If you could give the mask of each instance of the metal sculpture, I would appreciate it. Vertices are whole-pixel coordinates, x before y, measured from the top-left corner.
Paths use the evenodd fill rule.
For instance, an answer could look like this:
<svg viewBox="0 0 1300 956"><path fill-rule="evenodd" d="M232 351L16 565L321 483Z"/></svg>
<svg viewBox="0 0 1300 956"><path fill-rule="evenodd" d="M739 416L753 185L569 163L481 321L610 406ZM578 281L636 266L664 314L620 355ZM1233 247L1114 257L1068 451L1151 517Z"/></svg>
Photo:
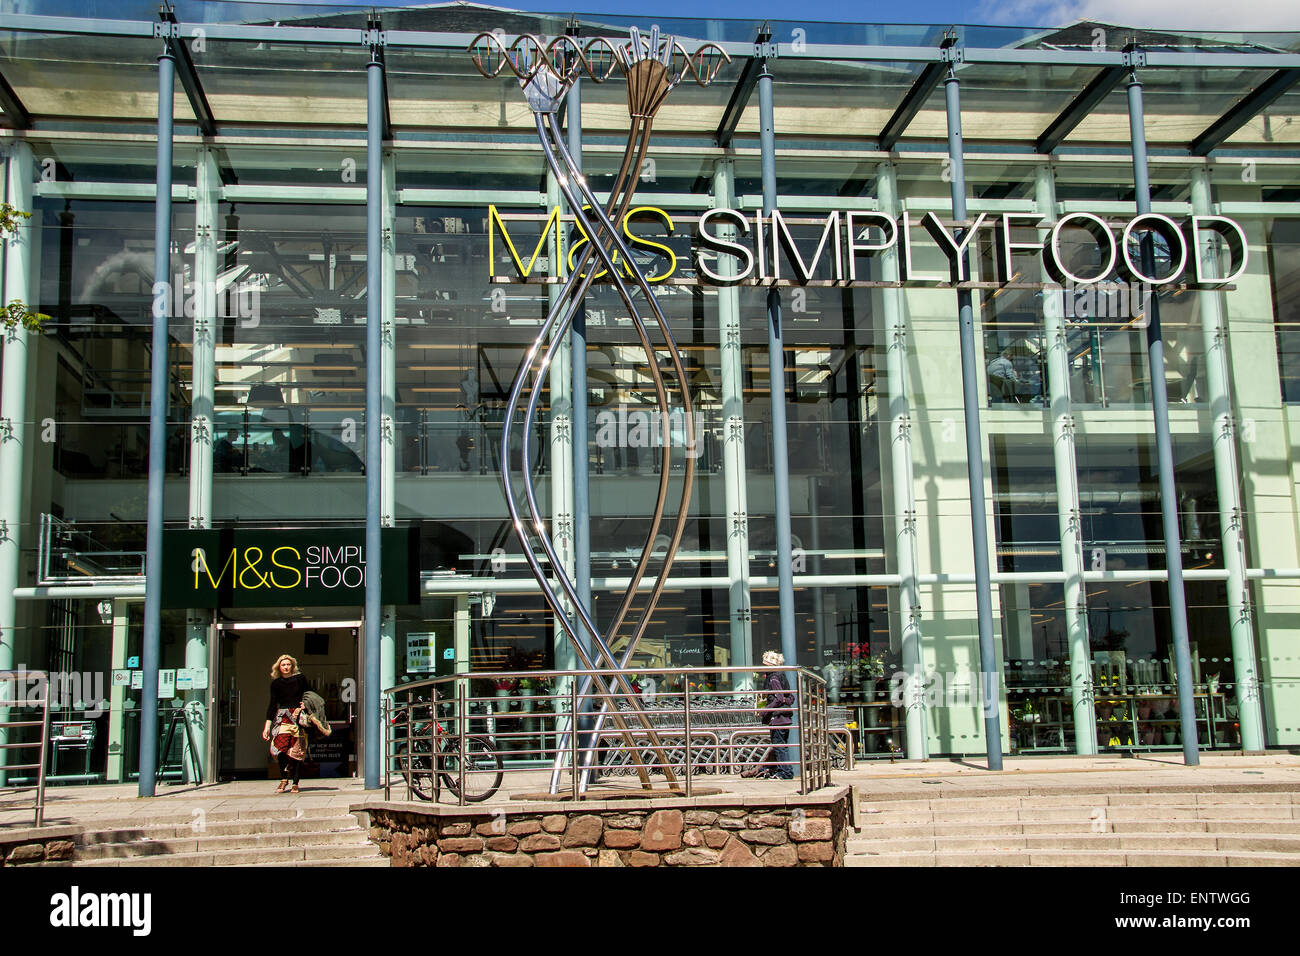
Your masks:
<svg viewBox="0 0 1300 956"><path fill-rule="evenodd" d="M662 309L619 229L631 206L636 175L645 161L654 117L671 90L688 75L704 87L730 57L715 44L704 44L692 54L674 37L661 38L655 26L646 39L633 27L626 42L597 37L584 42L562 35L547 44L533 35L519 35L508 45L495 33L480 33L468 49L480 74L492 79L508 68L518 80L534 116L543 152L586 242L521 365L510 392L500 446L502 481L511 521L533 575L586 670L594 675L582 680L576 699L585 700L595 682L600 703L584 753L579 792L586 790L605 717L612 718L631 753L641 753L636 735L648 738L654 767L661 768L670 784L676 779L665 749L625 675L603 672L625 670L651 619L673 563L685 526L694 478L695 430L686 428L683 487L664 562L620 658L611 649L648 569L668 499L672 444L670 406L658 353L633 296L639 291L657 326L681 396L685 422L693 422L691 397L682 359ZM608 275L627 310L645 353L660 413L663 449L657 496L644 548L613 618L603 633L595 624L591 609L583 604L546 531L529 467L532 436L543 378L596 275ZM617 70L626 77L630 128L622 162L606 205L602 206L591 191L566 144L556 112L577 78L583 75L600 84ZM521 463L525 516L521 515L509 466L515 413L526 388ZM556 792L578 715L570 714L562 729L551 776L551 792ZM534 537L577 619L576 625L552 585L535 550ZM644 787L651 787L646 765L635 766ZM579 626L591 638L595 660L580 635ZM599 257L601 269L590 268L592 257Z"/></svg>

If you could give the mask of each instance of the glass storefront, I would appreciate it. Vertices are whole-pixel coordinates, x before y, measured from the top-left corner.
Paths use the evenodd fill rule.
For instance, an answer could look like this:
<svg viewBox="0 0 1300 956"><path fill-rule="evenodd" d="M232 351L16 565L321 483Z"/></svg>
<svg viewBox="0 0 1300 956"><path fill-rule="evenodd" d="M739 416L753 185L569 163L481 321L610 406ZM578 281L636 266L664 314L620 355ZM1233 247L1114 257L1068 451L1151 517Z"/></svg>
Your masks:
<svg viewBox="0 0 1300 956"><path fill-rule="evenodd" d="M957 307L952 282L887 281L886 257L842 250L880 237L847 229L849 209L910 216L909 271L946 273L948 264L920 217L952 218L941 94L917 114L900 155L879 153L853 130L883 128L919 65L795 60L776 71L777 185L789 235L767 251L782 276L782 381L769 372L769 288L708 282L696 229L708 208L741 209L751 242L763 190L758 150L748 119L728 152L712 139L741 67L732 63L714 88L676 91L636 193L643 269L669 278L656 291L684 363L694 420L672 417L665 449L649 361L669 370L664 349L649 357L613 284L597 281L585 301L587 449L570 454L574 392L564 348L543 383L527 462L517 436L511 469L529 468L555 538L571 542L575 520L589 520L595 621L607 627L644 545L655 574L671 536L693 438L691 501L672 574L632 659L634 667L743 666L782 646L772 394L786 400L795 662L820 674L862 757L983 753L982 717L961 690L994 669L1008 753L1075 753L1086 736L1101 752L1179 748L1169 589L1152 408L1153 388L1167 395L1199 742L1204 749L1241 749L1243 707L1261 707L1265 746L1300 744L1300 675L1293 666L1300 535L1295 529L1300 387L1300 219L1294 215L1300 165L1279 152L1253 178L1235 175L1236 158L1206 160L1213 208L1243 223L1249 266L1224 292L1175 283L1152 291L1113 266L1102 285L1063 291L1036 256L1020 255L1004 275L997 219L1016 212L1015 242L1042 241L1059 215L1092 209L1116 234L1134 213L1124 105L1108 98L1068 142L1089 147L1058 160L1025 150L1092 76L1081 68L974 63L962 77L968 112L966 175L972 214L988 216L970 251L997 661L979 661ZM222 130L204 142L183 131L175 147L168 355L153 355L153 153L80 93L94 80L68 67L69 99L55 106L31 65L41 54L36 35L0 41L18 61L13 84L58 131L29 130L30 159L12 149L8 167L34 179L31 305L50 316L28 366L23 588L90 579L133 588L143 572L150 372L168 369L166 528L248 526L351 532L365 522L366 432L384 434L385 525L418 528L421 601L385 608L385 679L414 681L443 670L552 669L573 663L559 626L530 577L501 492L499 449L511 384L547 314L556 277L583 239L569 220L548 219L556 198L518 93L479 80L464 56L403 48L389 60L393 122L408 132L385 144L384 170L367 169L357 116L364 116L364 58L354 50L323 52L328 89L303 91L320 69L299 52L268 65L253 44L224 41L198 62ZM202 757L230 775L261 772L238 728L261 712L250 655L279 653L248 624L339 622L313 666L340 722L354 721L357 609L168 610L163 618L163 669L207 673L185 694L211 730ZM58 719L94 729L63 758L67 780L129 780L137 762L141 603L128 592L113 598L18 601L16 663L111 677L102 714L73 702ZM1148 111L1154 145L1177 140L1161 110L1209 122L1258 79L1247 69L1181 83L1188 69L1151 71ZM609 83L586 98L587 176L600 192L618 171L622 92ZM367 257L384 256L385 420L365 419ZM1156 149L1150 161L1156 203L1178 222L1192 215L1199 166ZM1060 234L1061 261L1078 275L1106 268L1095 234L1077 223ZM928 690L926 720L909 722L898 679L913 643ZM365 185L383 176L382 248L366 247ZM1146 328L1153 307L1161 316L1166 381L1150 380ZM626 649L646 597L641 591L610 644ZM659 475L670 470L667 519L650 527ZM1092 719L1076 719L1072 696L1081 679L1092 688ZM574 513L575 468L589 475L588 514ZM146 88L151 66L134 51L128 86ZM212 315L197 300L206 274L216 276ZM308 93L329 106L297 116L291 103ZM1156 268L1172 268L1171 242L1156 237ZM1012 111L1007 96L1029 83L1036 93ZM180 773L184 742L177 738L165 772ZM254 101L242 120L228 115L232 97ZM669 401L680 409L683 384L667 374ZM330 764L351 773L355 744ZM1011 30L984 43L1034 42ZM846 87L862 101L837 113ZM436 72L443 100L420 84Z"/></svg>

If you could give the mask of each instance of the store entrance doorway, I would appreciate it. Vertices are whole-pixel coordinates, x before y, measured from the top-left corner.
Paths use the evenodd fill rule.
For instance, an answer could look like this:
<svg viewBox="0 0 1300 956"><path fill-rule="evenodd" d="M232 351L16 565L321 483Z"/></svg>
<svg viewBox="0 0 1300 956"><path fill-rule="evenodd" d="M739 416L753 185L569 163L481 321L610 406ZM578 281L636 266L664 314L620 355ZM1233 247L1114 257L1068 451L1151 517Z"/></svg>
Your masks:
<svg viewBox="0 0 1300 956"><path fill-rule="evenodd" d="M361 621L342 619L338 608L321 608L317 614L310 609L294 609L290 618L281 609L225 611L220 627L218 775L220 779L279 779L279 770L262 735L269 698L272 665L283 654L294 656L311 689L323 697L332 733L327 737L314 733L310 740L311 755L303 768L303 778L355 777L358 764L357 741L361 694L358 677Z"/></svg>

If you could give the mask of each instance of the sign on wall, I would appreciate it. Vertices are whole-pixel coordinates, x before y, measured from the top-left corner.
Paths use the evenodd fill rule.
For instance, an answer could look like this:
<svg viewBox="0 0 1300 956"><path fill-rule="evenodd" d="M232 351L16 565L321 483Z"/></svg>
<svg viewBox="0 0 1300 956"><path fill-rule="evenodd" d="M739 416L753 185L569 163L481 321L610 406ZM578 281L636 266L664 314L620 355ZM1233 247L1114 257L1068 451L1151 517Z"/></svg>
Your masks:
<svg viewBox="0 0 1300 956"><path fill-rule="evenodd" d="M278 530L233 528L216 530L181 530L164 532L162 606L169 608L252 608L306 606L358 606L364 604L367 569L363 528ZM382 529L382 603L398 605L419 603L418 529Z"/></svg>

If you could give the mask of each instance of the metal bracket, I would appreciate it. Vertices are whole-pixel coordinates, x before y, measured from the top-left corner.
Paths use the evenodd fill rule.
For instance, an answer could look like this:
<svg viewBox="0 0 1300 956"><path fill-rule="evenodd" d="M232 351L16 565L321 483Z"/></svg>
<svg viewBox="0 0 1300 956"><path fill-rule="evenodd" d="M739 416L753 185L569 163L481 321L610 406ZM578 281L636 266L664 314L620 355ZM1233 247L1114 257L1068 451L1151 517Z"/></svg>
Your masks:
<svg viewBox="0 0 1300 956"><path fill-rule="evenodd" d="M746 606L743 606L736 609L734 613L737 620L744 623L752 622L752 612L750 607Z"/></svg>
<svg viewBox="0 0 1300 956"><path fill-rule="evenodd" d="M173 21L161 21L153 24L153 36L157 39L171 39L179 37L180 33L179 24Z"/></svg>
<svg viewBox="0 0 1300 956"><path fill-rule="evenodd" d="M552 419L552 425L554 429L556 439L562 441L567 441L571 440L571 421L569 416L561 414L556 416Z"/></svg>
<svg viewBox="0 0 1300 956"><path fill-rule="evenodd" d="M755 42L754 51L754 56L759 59L778 58L779 54L778 44L770 40Z"/></svg>
<svg viewBox="0 0 1300 956"><path fill-rule="evenodd" d="M739 416L729 416L726 423L726 437L728 441L744 440L744 420Z"/></svg>
<svg viewBox="0 0 1300 956"><path fill-rule="evenodd" d="M745 533L747 529L746 527L747 517L746 513L737 511L732 513L732 535L740 535Z"/></svg>
<svg viewBox="0 0 1300 956"><path fill-rule="evenodd" d="M384 414L381 418L381 440L387 442L393 441L394 437L394 422L392 417Z"/></svg>
<svg viewBox="0 0 1300 956"><path fill-rule="evenodd" d="M189 527L192 529L204 529L205 523L205 519L200 516L191 516L189 520Z"/></svg>
<svg viewBox="0 0 1300 956"><path fill-rule="evenodd" d="M1134 44L1127 45L1122 53L1122 62L1125 67L1132 69L1146 66L1146 51Z"/></svg>
<svg viewBox="0 0 1300 956"><path fill-rule="evenodd" d="M902 511L903 524L906 532L914 534L915 532L917 520L917 511L910 509L906 509Z"/></svg>
<svg viewBox="0 0 1300 956"><path fill-rule="evenodd" d="M386 33L381 29L368 29L362 33L361 41L362 45L370 49L382 48L386 46Z"/></svg>
<svg viewBox="0 0 1300 956"><path fill-rule="evenodd" d="M192 440L200 442L208 442L211 437L207 417L200 416L193 419L192 424Z"/></svg>
<svg viewBox="0 0 1300 956"><path fill-rule="evenodd" d="M5 541L10 540L8 525L6 521L0 518L0 541Z"/></svg>
<svg viewBox="0 0 1300 956"><path fill-rule="evenodd" d="M964 62L964 48L954 43L953 45L940 48L940 57L943 62L954 65Z"/></svg>

